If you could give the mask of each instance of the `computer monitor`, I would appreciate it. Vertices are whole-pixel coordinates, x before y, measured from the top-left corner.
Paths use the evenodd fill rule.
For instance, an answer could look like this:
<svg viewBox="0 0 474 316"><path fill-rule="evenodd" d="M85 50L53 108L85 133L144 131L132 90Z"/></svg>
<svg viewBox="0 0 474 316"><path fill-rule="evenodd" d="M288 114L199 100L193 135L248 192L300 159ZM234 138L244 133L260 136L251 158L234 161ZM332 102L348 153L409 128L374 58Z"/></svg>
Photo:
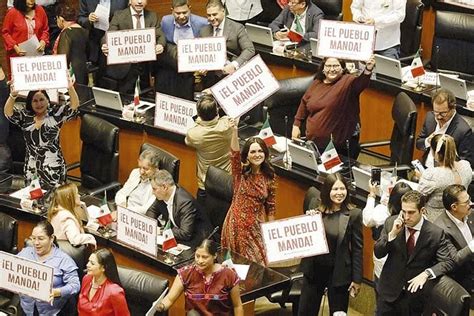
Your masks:
<svg viewBox="0 0 474 316"><path fill-rule="evenodd" d="M251 41L258 44L266 46L273 47L273 36L271 28L254 24L249 23L245 23L247 33Z"/></svg>

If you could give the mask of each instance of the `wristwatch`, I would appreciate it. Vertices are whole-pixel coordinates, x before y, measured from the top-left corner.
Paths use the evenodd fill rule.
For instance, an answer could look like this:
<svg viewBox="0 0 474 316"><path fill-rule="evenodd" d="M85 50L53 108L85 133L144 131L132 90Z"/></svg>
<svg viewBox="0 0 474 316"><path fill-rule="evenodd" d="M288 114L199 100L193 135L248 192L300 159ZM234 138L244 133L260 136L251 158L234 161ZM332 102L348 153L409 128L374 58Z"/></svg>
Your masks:
<svg viewBox="0 0 474 316"><path fill-rule="evenodd" d="M424 271L427 275L429 280L430 279L434 279L435 277L432 272L428 269L427 269Z"/></svg>

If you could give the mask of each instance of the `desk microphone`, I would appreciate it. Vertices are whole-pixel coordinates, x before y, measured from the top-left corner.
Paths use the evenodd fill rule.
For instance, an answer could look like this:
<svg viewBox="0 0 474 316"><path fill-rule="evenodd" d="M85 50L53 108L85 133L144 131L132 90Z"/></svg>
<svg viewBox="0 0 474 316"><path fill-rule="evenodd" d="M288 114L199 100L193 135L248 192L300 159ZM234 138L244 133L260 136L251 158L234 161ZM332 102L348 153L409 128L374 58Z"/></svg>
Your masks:
<svg viewBox="0 0 474 316"><path fill-rule="evenodd" d="M350 146L350 142L347 138L346 142L346 146L348 158L349 177L350 181L350 187L353 188L354 188L352 173L351 163Z"/></svg>
<svg viewBox="0 0 474 316"><path fill-rule="evenodd" d="M210 240L211 237L215 234L216 234L220 227L221 226L216 226L213 230L206 238L206 239Z"/></svg>
<svg viewBox="0 0 474 316"><path fill-rule="evenodd" d="M439 72L438 68L439 52L439 45L436 45L435 48L436 56L435 63L434 67L435 67L436 76L436 80L435 91L437 91L439 87L438 83L439 81Z"/></svg>
<svg viewBox="0 0 474 316"><path fill-rule="evenodd" d="M249 10L248 16L247 17L247 22L250 18L250 15L253 8L253 5L255 4L251 3Z"/></svg>
<svg viewBox="0 0 474 316"><path fill-rule="evenodd" d="M288 131L288 117L286 114L284 118L285 122L285 159L284 163L288 164Z"/></svg>

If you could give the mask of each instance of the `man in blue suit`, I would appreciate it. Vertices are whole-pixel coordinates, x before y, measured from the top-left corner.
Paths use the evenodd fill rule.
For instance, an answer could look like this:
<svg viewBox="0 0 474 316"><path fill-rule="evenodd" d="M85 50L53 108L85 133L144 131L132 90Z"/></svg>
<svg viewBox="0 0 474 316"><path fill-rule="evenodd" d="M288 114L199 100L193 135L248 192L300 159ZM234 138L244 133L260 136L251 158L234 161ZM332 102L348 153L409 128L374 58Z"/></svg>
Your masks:
<svg viewBox="0 0 474 316"><path fill-rule="evenodd" d="M193 14L191 14L191 7L188 0L172 0L172 14L164 16L161 22L161 27L167 42L167 47L163 61L155 65L155 91L189 100L193 100L194 84L194 78L193 73L177 73L177 42L181 39L187 39L199 37L199 30L204 26L208 24L207 19Z"/></svg>

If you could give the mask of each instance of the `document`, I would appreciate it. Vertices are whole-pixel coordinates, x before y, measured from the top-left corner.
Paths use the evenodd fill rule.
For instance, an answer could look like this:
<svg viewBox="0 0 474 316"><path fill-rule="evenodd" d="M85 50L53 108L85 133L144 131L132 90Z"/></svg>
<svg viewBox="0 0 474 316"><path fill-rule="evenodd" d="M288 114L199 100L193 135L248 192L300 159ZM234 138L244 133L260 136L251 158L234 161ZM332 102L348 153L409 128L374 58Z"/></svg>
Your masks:
<svg viewBox="0 0 474 316"><path fill-rule="evenodd" d="M169 288L166 288L156 301L153 303L150 309L146 314L145 316L154 316L157 311L157 309L159 305L162 301L166 295L168 291Z"/></svg>
<svg viewBox="0 0 474 316"><path fill-rule="evenodd" d="M26 56L42 56L43 52L38 51L37 49L40 44L38 38L34 34L31 38L17 45L26 52Z"/></svg>
<svg viewBox="0 0 474 316"><path fill-rule="evenodd" d="M106 7L100 4L98 4L96 8L95 12L94 12L98 19L99 20L94 23L94 27L97 29L104 30L102 31L107 31L109 27L109 8Z"/></svg>

